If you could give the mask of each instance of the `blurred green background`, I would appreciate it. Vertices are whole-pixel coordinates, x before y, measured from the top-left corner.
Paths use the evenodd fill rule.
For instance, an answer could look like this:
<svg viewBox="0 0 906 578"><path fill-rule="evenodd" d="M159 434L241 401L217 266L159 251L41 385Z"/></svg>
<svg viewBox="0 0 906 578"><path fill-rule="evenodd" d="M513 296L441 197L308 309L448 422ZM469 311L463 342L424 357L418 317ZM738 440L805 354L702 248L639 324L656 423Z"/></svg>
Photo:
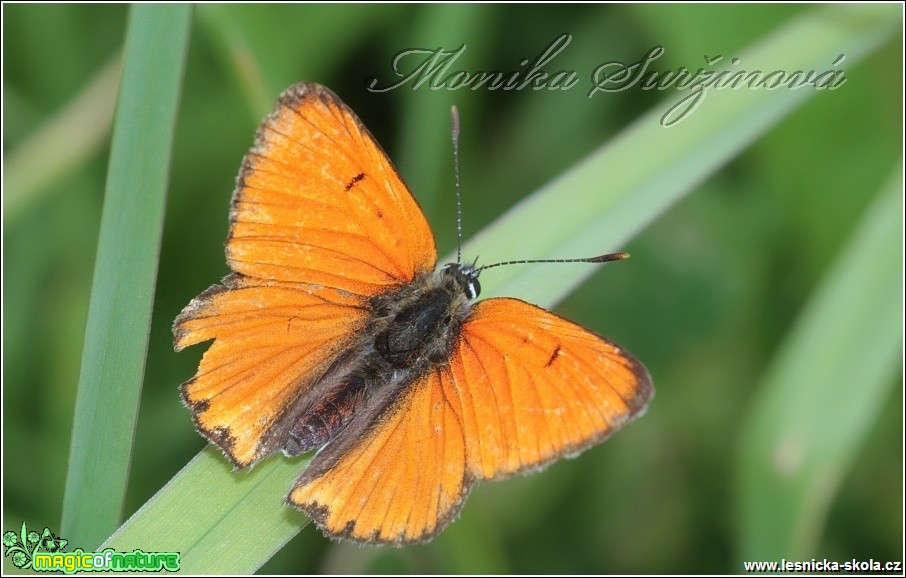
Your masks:
<svg viewBox="0 0 906 578"><path fill-rule="evenodd" d="M477 487L458 521L429 545L400 549L372 549L332 543L309 525L261 569L273 573L340 572L741 573L746 486L737 479L747 426L795 323L902 157L902 36L894 34L862 62L844 68L849 82L840 90L819 93L655 221L625 247L634 257L628 262L604 267L556 310L623 344L649 367L657 392L647 415L603 445L533 476ZM132 514L205 446L178 399L177 386L195 373L202 346L177 355L172 350L171 321L189 300L228 272L223 257L228 204L236 173L258 123L282 89L301 79L327 84L358 113L388 152L424 207L443 255L456 247L448 110L455 102L462 115L462 171L466 238L613 137L671 92L631 90L585 99L590 71L605 60L635 61L656 44L667 48L656 70L703 67L705 54L732 56L814 6L642 6L618 5L544 6L224 6L196 6L176 132L147 366L124 516ZM118 62L129 8L97 5L4 5L3 382L3 531L22 525L59 528L73 414L105 179ZM903 559L902 357L882 368L881 401L865 414L864 434L830 492L809 559ZM510 71L565 31L574 39L549 68L578 70L581 84L569 91L470 92L405 88L378 94L366 91L366 78L392 83L391 57L400 49L468 46L455 68ZM498 255L488 246L479 253L484 262L532 255ZM538 282L565 272L539 266ZM707 100L695 114L707 114Z"/></svg>

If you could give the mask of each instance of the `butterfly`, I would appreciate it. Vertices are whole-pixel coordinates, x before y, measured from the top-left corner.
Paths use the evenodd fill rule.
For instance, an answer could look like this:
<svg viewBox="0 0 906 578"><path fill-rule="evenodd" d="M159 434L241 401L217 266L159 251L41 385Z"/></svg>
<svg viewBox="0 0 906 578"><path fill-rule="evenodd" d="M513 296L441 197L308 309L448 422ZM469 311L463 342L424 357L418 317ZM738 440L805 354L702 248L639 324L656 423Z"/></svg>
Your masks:
<svg viewBox="0 0 906 578"><path fill-rule="evenodd" d="M603 440L644 411L654 391L648 371L629 352L597 334L534 305L510 297L480 300L479 268L454 262L438 268L434 236L417 202L381 148L353 111L326 87L302 82L283 91L272 113L263 120L241 168L232 200L226 258L232 273L191 301L174 321L175 350L213 339L194 377L180 387L199 433L221 449L237 469L248 467L281 450L287 457L318 450L287 496L288 503L304 511L327 536L361 542L400 545L430 540L458 514L473 483L540 469L561 457L574 455Z"/></svg>

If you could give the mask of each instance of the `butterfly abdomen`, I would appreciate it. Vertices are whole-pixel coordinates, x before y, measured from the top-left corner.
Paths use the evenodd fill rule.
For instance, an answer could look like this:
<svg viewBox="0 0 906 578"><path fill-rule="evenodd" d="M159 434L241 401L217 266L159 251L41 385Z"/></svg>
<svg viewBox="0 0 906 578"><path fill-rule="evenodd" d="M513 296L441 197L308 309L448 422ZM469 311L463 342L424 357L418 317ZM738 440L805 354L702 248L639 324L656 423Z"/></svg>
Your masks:
<svg viewBox="0 0 906 578"><path fill-rule="evenodd" d="M283 447L284 452L288 455L297 455L323 446L337 435L348 423L354 415L367 390L367 378L357 373L351 375L344 384L332 391L309 411L302 416L292 428Z"/></svg>

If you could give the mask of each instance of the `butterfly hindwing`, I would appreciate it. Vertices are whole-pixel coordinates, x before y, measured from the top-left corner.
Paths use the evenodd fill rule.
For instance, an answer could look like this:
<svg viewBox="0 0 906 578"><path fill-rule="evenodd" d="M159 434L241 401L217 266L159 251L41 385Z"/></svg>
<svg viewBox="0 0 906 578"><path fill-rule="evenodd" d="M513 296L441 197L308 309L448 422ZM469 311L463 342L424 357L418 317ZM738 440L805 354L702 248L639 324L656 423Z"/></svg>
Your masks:
<svg viewBox="0 0 906 578"><path fill-rule="evenodd" d="M444 370L435 368L408 386L397 401L347 447L337 451L329 445L314 458L288 496L289 502L306 511L323 531L335 537L349 538L360 542L402 544L424 541L434 536L459 511L469 486L465 466L465 442L458 416L444 392Z"/></svg>
<svg viewBox="0 0 906 578"><path fill-rule="evenodd" d="M353 336L364 328L367 316L359 297L328 288L314 288L304 285L242 285L241 277L227 277L225 286L216 286L192 301L175 321L176 350L213 338L214 342L204 354L196 377L182 385L183 400L192 411L197 428L208 439L219 446L238 467L247 466L277 449L281 443L273 431L332 364L352 344Z"/></svg>

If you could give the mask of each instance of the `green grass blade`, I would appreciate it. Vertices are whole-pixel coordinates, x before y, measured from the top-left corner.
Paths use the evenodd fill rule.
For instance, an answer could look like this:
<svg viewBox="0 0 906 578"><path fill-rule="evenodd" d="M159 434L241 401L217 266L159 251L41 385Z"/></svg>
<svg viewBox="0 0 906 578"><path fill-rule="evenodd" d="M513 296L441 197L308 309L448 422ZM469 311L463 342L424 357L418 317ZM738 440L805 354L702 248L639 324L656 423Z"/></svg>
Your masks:
<svg viewBox="0 0 906 578"><path fill-rule="evenodd" d="M121 57L117 54L97 72L86 86L64 107L10 154L6 163L4 206L4 220L8 223L39 198L41 193L91 156L104 146L112 121L120 74Z"/></svg>
<svg viewBox="0 0 906 578"><path fill-rule="evenodd" d="M820 287L811 298L766 375L744 431L742 450L739 455L737 488L741 509L739 519L742 560L807 560L818 556L816 549L831 501L894 384L901 349L903 229L902 169L900 165L861 222Z"/></svg>
<svg viewBox="0 0 906 578"><path fill-rule="evenodd" d="M163 220L166 187L175 120L188 40L190 8L184 5L136 5L131 9L125 44L122 84L118 101L99 240L76 405L63 510L61 535L87 549L98 545L120 524L145 360Z"/></svg>
<svg viewBox="0 0 906 578"><path fill-rule="evenodd" d="M130 518L103 546L129 552L135 548L158 551L177 551L181 553L181 571L189 573L245 574L254 572L309 521L302 513L285 505L282 500L309 458L267 460L248 471L236 473L217 448L209 446L195 457L151 500ZM252 519L261 523L252 527L248 524Z"/></svg>
<svg viewBox="0 0 906 578"><path fill-rule="evenodd" d="M694 115L669 130L657 123L668 104L642 118L614 141L517 206L470 241L465 248L466 257L493 252L495 259L582 256L619 248L688 191L806 99L813 91L713 91ZM231 571L252 571L264 563L274 550L251 538L267 534L277 548L300 530L292 509L280 505L302 465L276 456L249 473L231 474L225 461L210 448L192 462L111 537L106 545L119 549L139 547L148 550L174 549L183 552L183 563L194 572L223 572L222 544L230 543ZM836 7L818 8L791 22L742 55L750 69L823 70L844 50L850 65L875 47L896 28L889 17L895 7ZM551 275L538 284L532 268L515 266L490 271L482 278L483 296L494 294L514 295L546 306L554 303L595 269L577 267L565 275ZM193 487L216 488L216 499L192 500ZM178 517L164 515L178 510Z"/></svg>

